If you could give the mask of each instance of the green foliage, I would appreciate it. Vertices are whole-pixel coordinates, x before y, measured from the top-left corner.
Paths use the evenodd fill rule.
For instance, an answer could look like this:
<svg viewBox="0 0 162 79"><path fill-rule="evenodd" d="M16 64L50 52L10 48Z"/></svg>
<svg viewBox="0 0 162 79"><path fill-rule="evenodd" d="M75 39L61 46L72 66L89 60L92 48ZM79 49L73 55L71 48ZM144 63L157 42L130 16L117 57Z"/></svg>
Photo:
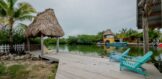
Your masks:
<svg viewBox="0 0 162 79"><path fill-rule="evenodd" d="M49 38L44 40L45 45L47 45L47 46L52 44L53 45L54 43L54 46L57 42L57 38ZM66 39L64 38L60 38L59 40L59 44L66 44Z"/></svg>
<svg viewBox="0 0 162 79"><path fill-rule="evenodd" d="M14 30L13 33L13 39L15 44L17 44L24 43L25 39L24 35L23 35L22 31L20 31L16 30L18 31ZM0 38L0 44L9 44L9 31L7 30L0 30L0 36L1 40Z"/></svg>
<svg viewBox="0 0 162 79"><path fill-rule="evenodd" d="M0 44L8 44L9 42L8 41L9 35L8 31L4 30L0 30Z"/></svg>
<svg viewBox="0 0 162 79"><path fill-rule="evenodd" d="M7 68L9 69L7 71L10 76L14 79L18 79L27 78L29 71L26 70L24 65L20 65L16 64L18 65L13 65Z"/></svg>
<svg viewBox="0 0 162 79"><path fill-rule="evenodd" d="M75 36L69 36L67 40L67 43L70 44L77 44L77 37Z"/></svg>
<svg viewBox="0 0 162 79"><path fill-rule="evenodd" d="M150 29L149 32L149 37L151 40L156 39L160 37L160 31L152 29Z"/></svg>
<svg viewBox="0 0 162 79"><path fill-rule="evenodd" d="M53 64L52 67L52 71L51 69L52 73L50 74L49 75L48 79L55 79L56 73L58 66L58 64Z"/></svg>
<svg viewBox="0 0 162 79"><path fill-rule="evenodd" d="M9 43L10 41L10 51L13 50L13 46L12 47L11 45L13 45L13 42L15 43L13 39L13 37L17 37L16 41L17 40L21 39L20 38L19 36L14 36L13 33L13 27L15 22L18 21L28 20L32 20L33 16L33 13L36 13L36 11L29 3L25 2L23 2L17 3L18 0L0 0L0 18L4 18L5 19L1 19L0 22L1 23L4 25L6 25L9 29L9 39L10 37ZM7 23L2 23L5 21ZM17 42L19 42L23 41L21 40L19 41Z"/></svg>
<svg viewBox="0 0 162 79"><path fill-rule="evenodd" d="M143 32L139 32L136 30L123 28L120 32L121 33L116 34L117 38L125 39L124 38L135 40L139 38L142 39L143 37ZM156 39L160 37L160 31L153 29L149 29L149 33L148 31L149 35L149 38L151 42L153 39Z"/></svg>
<svg viewBox="0 0 162 79"><path fill-rule="evenodd" d="M6 17L10 16L10 20L12 17L12 19L17 20L22 20L26 19L31 20L32 16L31 14L36 12L36 11L30 4L25 2L17 3L18 6L17 7L15 6L17 1L18 0L1 0L0 3L0 16L2 17Z"/></svg>
<svg viewBox="0 0 162 79"><path fill-rule="evenodd" d="M30 43L33 44L41 44L41 40L40 37L35 37L37 38L30 38Z"/></svg>
<svg viewBox="0 0 162 79"><path fill-rule="evenodd" d="M80 35L76 36L69 36L68 40L67 38L67 43L70 44L82 44L87 45L85 44L89 45L96 44L96 42L102 39L101 35Z"/></svg>
<svg viewBox="0 0 162 79"><path fill-rule="evenodd" d="M8 76L9 78L9 79L13 78L11 79L26 79L28 75L29 71L27 70L26 69L24 65L17 65L19 64L15 65L12 65L7 68L4 64L0 64L0 78L2 78L4 76Z"/></svg>
<svg viewBox="0 0 162 79"><path fill-rule="evenodd" d="M6 73L6 67L2 64L0 64L0 75L2 75Z"/></svg>

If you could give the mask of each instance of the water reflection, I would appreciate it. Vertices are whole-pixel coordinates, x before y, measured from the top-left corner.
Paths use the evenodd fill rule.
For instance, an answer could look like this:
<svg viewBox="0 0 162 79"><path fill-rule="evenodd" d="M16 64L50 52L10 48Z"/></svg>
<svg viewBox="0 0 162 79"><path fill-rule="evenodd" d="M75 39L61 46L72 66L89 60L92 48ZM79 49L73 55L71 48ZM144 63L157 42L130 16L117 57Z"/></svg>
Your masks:
<svg viewBox="0 0 162 79"><path fill-rule="evenodd" d="M129 53L130 56L142 56L144 55L143 51L143 47L138 46L134 47L136 46L122 47L112 47L108 46L110 47L103 45L105 46L99 45L100 46L94 45L60 45L59 50L60 48L60 52L64 52L69 53L82 55L87 56L103 57L101 58L106 57L112 52L116 52L121 53L125 51L126 49L131 48L130 52ZM152 47L151 46L150 51L153 51L153 55L151 60L160 71L162 72L162 48ZM56 46L55 45L51 45L47 47L49 48L48 49L52 50L56 51L55 48L56 50Z"/></svg>
<svg viewBox="0 0 162 79"><path fill-rule="evenodd" d="M75 54L78 54L92 56L97 56L104 57L108 56L109 53L114 52L122 53L123 52L128 48L131 48L129 55L132 56L142 56L144 55L143 51L143 47L137 46L121 47L108 47L104 45L96 46L98 45L60 45L60 52L67 52ZM162 61L162 48L151 47L150 50L151 51L153 51L152 61L158 61L158 60ZM48 46L48 49L51 50L55 50L56 48L56 46L55 45L52 45Z"/></svg>
<svg viewBox="0 0 162 79"><path fill-rule="evenodd" d="M99 45L100 46L94 45L60 45L60 53L63 52L74 54L77 54L87 56L100 57L104 58L102 57L106 57L112 52L116 52L120 53L124 52L127 48L131 48L130 52L129 53L130 56L142 56L144 55L143 51L143 47L137 46L121 47L108 47L104 45L105 46ZM162 72L162 48L152 47L151 46L150 51L153 51L153 55L151 60L160 71ZM56 50L56 46L54 45L49 45L51 46L47 46L49 50L53 50L56 51L55 48Z"/></svg>

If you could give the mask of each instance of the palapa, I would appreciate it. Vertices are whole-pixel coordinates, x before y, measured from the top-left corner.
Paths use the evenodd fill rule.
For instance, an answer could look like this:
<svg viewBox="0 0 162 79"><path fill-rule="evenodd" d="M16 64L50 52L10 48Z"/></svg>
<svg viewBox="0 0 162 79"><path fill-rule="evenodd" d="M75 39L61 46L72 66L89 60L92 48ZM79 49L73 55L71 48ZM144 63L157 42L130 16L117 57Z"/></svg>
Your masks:
<svg viewBox="0 0 162 79"><path fill-rule="evenodd" d="M57 37L58 41L57 39L57 52L59 52L59 37L65 36L64 35L64 33L59 23L58 22L54 12L53 9L46 9L45 11L38 14L34 19L34 20L29 26L26 31L25 35L27 38L34 37L41 37L41 47L42 53L41 51L41 56L43 56L44 50L44 43L43 45L44 40L43 38L44 36L53 37ZM29 39L27 39L28 45L28 50L30 51Z"/></svg>
<svg viewBox="0 0 162 79"><path fill-rule="evenodd" d="M62 28L58 22L54 12L53 9L46 9L45 11L38 14L34 19L34 20L29 26L26 31L25 36L28 37L34 37L39 36L39 38L42 34L44 36L55 37L62 37L64 34L64 32Z"/></svg>

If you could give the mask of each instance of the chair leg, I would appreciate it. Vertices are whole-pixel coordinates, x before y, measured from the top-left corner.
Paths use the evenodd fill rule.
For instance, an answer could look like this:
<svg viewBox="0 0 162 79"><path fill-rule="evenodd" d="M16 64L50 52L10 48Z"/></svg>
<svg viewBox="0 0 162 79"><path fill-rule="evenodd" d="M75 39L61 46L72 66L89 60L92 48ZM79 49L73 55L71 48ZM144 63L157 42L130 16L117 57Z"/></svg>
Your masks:
<svg viewBox="0 0 162 79"><path fill-rule="evenodd" d="M122 71L122 67L120 65L120 71Z"/></svg>

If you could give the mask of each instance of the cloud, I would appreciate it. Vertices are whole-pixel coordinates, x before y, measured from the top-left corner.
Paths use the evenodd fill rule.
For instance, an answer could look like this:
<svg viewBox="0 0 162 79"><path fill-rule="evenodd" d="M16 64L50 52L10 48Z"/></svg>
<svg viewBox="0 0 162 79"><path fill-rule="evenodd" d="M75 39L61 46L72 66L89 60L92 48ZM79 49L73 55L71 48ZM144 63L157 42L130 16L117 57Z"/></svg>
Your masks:
<svg viewBox="0 0 162 79"><path fill-rule="evenodd" d="M64 30L66 35L67 36L71 35L84 34L96 34L101 31L108 29L112 29L113 32L117 32L123 28L132 28L136 29L136 0L19 0L22 1L26 1L30 3L40 12L47 8L53 8L60 24Z"/></svg>

